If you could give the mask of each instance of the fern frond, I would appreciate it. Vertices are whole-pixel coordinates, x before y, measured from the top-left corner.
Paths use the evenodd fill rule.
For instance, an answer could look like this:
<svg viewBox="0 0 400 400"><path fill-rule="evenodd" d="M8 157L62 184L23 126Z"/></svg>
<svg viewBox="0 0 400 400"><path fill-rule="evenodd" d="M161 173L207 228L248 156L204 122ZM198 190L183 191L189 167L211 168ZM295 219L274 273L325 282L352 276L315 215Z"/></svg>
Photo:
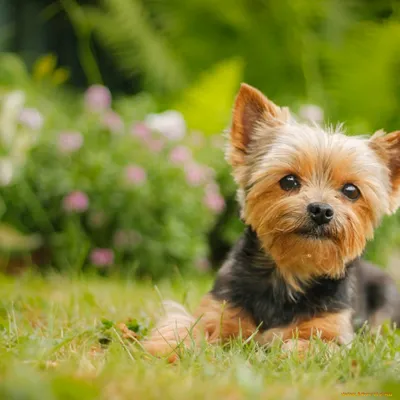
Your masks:
<svg viewBox="0 0 400 400"><path fill-rule="evenodd" d="M182 87L185 81L183 70L181 64L167 43L152 25L149 17L140 2L136 0L101 0L103 8L86 8L87 15L95 32L100 38L103 45L111 51L119 68L129 76L138 72L144 75L146 88L155 91L161 91L166 93L174 91Z"/></svg>

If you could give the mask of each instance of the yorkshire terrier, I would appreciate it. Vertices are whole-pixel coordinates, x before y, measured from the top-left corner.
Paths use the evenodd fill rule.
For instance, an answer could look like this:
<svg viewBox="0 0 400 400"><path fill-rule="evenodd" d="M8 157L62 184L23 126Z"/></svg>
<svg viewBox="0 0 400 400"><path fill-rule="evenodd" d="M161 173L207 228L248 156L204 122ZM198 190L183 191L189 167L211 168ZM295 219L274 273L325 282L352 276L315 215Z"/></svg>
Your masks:
<svg viewBox="0 0 400 400"><path fill-rule="evenodd" d="M176 347L199 343L203 338L211 343L222 342L235 337L252 338L262 345L271 343L274 338L279 338L287 349L300 348L306 350L312 337L317 336L328 343L345 344L351 342L355 331L367 322L373 328L390 319L400 327L400 295L393 280L383 271L360 258L367 242L373 235L383 216L395 212L400 202L400 131L387 134L380 130L369 138L344 136L342 127L323 129L316 124L297 123L286 108L279 107L254 88L243 83L235 101L227 158L233 169L233 176L238 185L238 197L241 208L241 216L246 225L245 232L235 245L219 272L212 290L204 297L193 317L179 304L171 302L165 304L166 314L143 345L152 355L167 355L171 361L177 358Z"/></svg>

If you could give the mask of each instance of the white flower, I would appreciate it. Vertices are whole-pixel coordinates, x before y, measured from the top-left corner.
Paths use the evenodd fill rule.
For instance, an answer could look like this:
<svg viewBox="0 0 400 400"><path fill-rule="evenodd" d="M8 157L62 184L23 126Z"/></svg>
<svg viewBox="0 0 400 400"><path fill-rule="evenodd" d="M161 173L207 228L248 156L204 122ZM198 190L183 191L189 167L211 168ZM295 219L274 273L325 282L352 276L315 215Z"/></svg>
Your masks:
<svg viewBox="0 0 400 400"><path fill-rule="evenodd" d="M23 91L17 90L9 93L5 98L4 104L4 108L8 108L8 111L12 111L15 110L14 113L17 116L20 110L23 106L25 101L25 94Z"/></svg>
<svg viewBox="0 0 400 400"><path fill-rule="evenodd" d="M19 116L19 121L24 125L31 129L36 131L41 129L43 125L44 120L42 114L37 110L33 108L24 108L21 112Z"/></svg>
<svg viewBox="0 0 400 400"><path fill-rule="evenodd" d="M157 131L167 138L171 140L178 140L182 139L185 135L186 131L186 126L185 121L181 113L177 111L170 110L160 114L151 114L147 116L145 121L147 126L151 129Z"/></svg>
<svg viewBox="0 0 400 400"><path fill-rule="evenodd" d="M19 116L25 100L25 96L24 92L20 91L14 91L5 96L3 102L2 109L0 115L0 139L3 144L8 148L11 144L14 136L16 132L17 126L17 120Z"/></svg>
<svg viewBox="0 0 400 400"><path fill-rule="evenodd" d="M0 186L6 186L10 184L14 175L14 170L13 165L10 159L4 158L0 158Z"/></svg>
<svg viewBox="0 0 400 400"><path fill-rule="evenodd" d="M310 121L318 122L319 123L323 121L324 117L324 112L321 107L311 104L305 104L300 108L299 113L301 117Z"/></svg>

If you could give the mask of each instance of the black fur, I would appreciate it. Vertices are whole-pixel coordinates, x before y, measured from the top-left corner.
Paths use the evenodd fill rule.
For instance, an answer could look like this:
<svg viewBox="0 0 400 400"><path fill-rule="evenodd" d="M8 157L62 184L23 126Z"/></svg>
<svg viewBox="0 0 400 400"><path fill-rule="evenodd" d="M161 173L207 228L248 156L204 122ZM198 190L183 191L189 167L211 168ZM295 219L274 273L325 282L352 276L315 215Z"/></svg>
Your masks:
<svg viewBox="0 0 400 400"><path fill-rule="evenodd" d="M248 226L244 234L232 250L227 260L221 269L211 292L218 300L225 300L232 306L241 308L253 317L256 324L263 330L286 325L299 319L310 319L323 313L336 312L347 309L355 309L354 326L361 325L374 312L393 303L393 295L398 308L400 304L400 296L396 289L392 294L388 294L386 285L395 288L394 284L385 273L358 258L347 265L345 276L340 279L334 279L327 277L316 278L313 282L303 288L303 292L292 290L280 275L274 262L263 250L255 232ZM396 314L392 310L390 315ZM400 318L396 322L400 325Z"/></svg>

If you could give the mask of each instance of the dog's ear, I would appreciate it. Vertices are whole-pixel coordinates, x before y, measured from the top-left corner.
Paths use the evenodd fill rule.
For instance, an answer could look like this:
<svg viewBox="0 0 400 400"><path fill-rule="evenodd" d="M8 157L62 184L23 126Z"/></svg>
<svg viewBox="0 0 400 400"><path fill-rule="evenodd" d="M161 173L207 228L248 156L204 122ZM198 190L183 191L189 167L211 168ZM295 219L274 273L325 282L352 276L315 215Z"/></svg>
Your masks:
<svg viewBox="0 0 400 400"><path fill-rule="evenodd" d="M250 143L254 140L257 135L257 129L262 129L263 125L271 127L282 125L289 117L289 113L287 109L282 109L276 105L265 96L258 90L251 86L242 83L234 104L230 141L231 146L229 157L229 161L233 167L245 164L245 155L247 154Z"/></svg>
<svg viewBox="0 0 400 400"><path fill-rule="evenodd" d="M390 189L389 187L390 208L389 213L394 213L400 205L400 131L396 131L385 135L384 131L379 131L374 134L370 140L370 145L388 168L390 176Z"/></svg>

